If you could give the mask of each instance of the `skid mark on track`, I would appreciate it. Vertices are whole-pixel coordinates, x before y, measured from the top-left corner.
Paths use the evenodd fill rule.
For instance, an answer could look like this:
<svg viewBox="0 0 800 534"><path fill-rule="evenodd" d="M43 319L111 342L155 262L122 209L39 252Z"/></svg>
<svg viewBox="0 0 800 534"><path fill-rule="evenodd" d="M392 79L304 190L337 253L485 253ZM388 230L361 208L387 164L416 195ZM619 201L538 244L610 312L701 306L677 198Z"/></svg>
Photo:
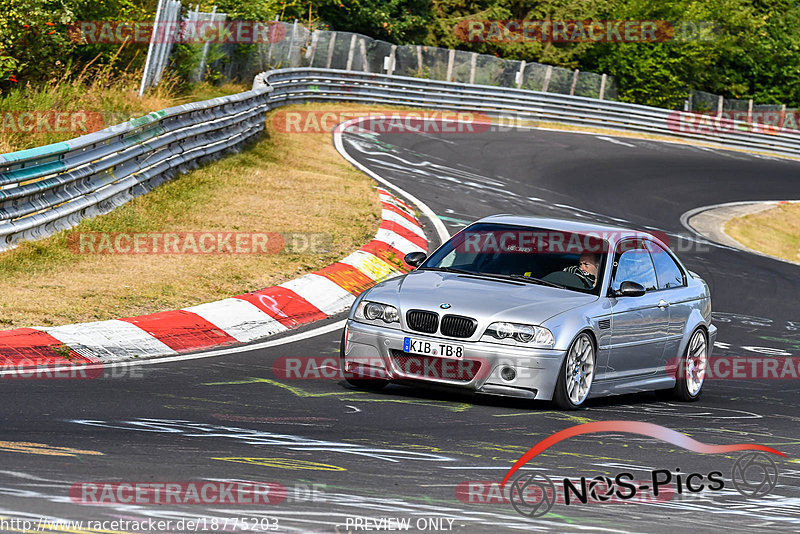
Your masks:
<svg viewBox="0 0 800 534"><path fill-rule="evenodd" d="M189 397L166 393L161 393L156 396L181 400L192 401L196 401L208 403L228 405L250 407L258 405L244 404L234 401L227 401L211 399L200 397Z"/></svg>
<svg viewBox="0 0 800 534"><path fill-rule="evenodd" d="M677 419L686 418L706 418L712 420L716 420L723 419L727 420L734 419L763 419L762 415L747 411L741 410L704 406L693 407L683 404L661 403L650 405L645 404L629 405L605 406L602 408L604 412L609 412L634 413L638 416L644 415L665 416L671 416Z"/></svg>
<svg viewBox="0 0 800 534"><path fill-rule="evenodd" d="M9 452L38 455L72 457L80 455L104 455L104 453L97 451L77 449L69 447L52 446L47 444L28 442L4 441L0 441L0 451L5 452Z"/></svg>
<svg viewBox="0 0 800 534"><path fill-rule="evenodd" d="M521 413L499 414L492 415L495 417L505 417L528 416L544 416L550 418L572 422L579 424L594 422L593 419L572 414L552 411L544 411L540 412L529 412Z"/></svg>
<svg viewBox="0 0 800 534"><path fill-rule="evenodd" d="M375 397L372 393L357 391L315 392L310 392L294 386L270 379L253 377L244 380L229 382L206 383L201 385L211 386L249 384L261 383L282 388L301 398L337 397L339 400L361 402L386 402L442 408L457 413L465 411L472 408L472 404L447 401L402 399L379 396Z"/></svg>
<svg viewBox="0 0 800 534"><path fill-rule="evenodd" d="M296 424L305 423L318 425L321 422L337 421L335 418L308 416L265 417L253 416L247 416L228 414L215 413L210 415L216 419L228 421L241 422L272 423L277 423Z"/></svg>
<svg viewBox="0 0 800 534"><path fill-rule="evenodd" d="M729 433L754 438L758 438L758 442L762 444L774 447L796 445L800 445L800 437L779 436L771 432L767 432L751 430L739 430L727 428L715 429L715 432L724 433ZM777 439L781 441L773 441ZM763 438L769 438L766 440Z"/></svg>
<svg viewBox="0 0 800 534"><path fill-rule="evenodd" d="M250 457L213 457L210 459L216 460L265 467L294 470L336 471L346 471L347 469L339 466L289 458L272 458Z"/></svg>
<svg viewBox="0 0 800 534"><path fill-rule="evenodd" d="M395 446L400 446L412 450L420 450L435 454L446 454L468 456L478 458L482 456L481 454L473 453L467 453L460 449L456 450L448 450L440 447L414 443L409 443L398 440L386 441L378 441L367 439L360 438L356 439L349 439L348 442L356 443L361 442L372 445L377 445L389 447Z"/></svg>
<svg viewBox="0 0 800 534"><path fill-rule="evenodd" d="M249 384L255 384L262 383L276 386L289 391L296 396L304 398L326 397L335 396L341 396L343 392L325 392L319 393L309 392L295 386L292 386L275 380L257 377L250 377L243 380L223 382L204 383L200 385L209 386L242 385Z"/></svg>
<svg viewBox="0 0 800 534"><path fill-rule="evenodd" d="M395 463L414 460L433 462L451 462L456 460L445 456L405 450L375 448L371 446L364 446L353 443L321 440L295 435L270 432L245 428L225 426L182 420L139 418L133 420L109 421L85 419L68 420L72 423L94 427L137 432L170 434L184 438L213 438L217 440L224 439L235 443L260 447L275 447L295 451L311 451L339 453Z"/></svg>

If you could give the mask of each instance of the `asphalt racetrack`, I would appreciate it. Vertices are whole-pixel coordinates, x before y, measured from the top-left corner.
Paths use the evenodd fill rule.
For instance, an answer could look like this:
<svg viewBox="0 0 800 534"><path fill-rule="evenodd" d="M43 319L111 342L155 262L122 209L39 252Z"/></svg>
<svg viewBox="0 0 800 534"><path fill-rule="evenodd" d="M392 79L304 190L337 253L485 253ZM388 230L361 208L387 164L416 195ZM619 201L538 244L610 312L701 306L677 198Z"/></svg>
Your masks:
<svg viewBox="0 0 800 534"><path fill-rule="evenodd" d="M3 380L1 391L2 436L0 444L0 519L172 521L170 531L366 532L406 525L412 532L713 532L783 532L800 530L800 422L798 377L785 373L781 379L716 379L707 381L701 401L690 404L660 401L651 393L591 400L578 412L556 412L548 403L465 396L393 385L378 393L354 390L337 379L282 379L272 368L281 357L338 356L341 315L286 334L269 346L202 358L107 369L109 376L92 380ZM344 145L351 157L426 203L453 232L484 215L504 213L565 217L665 232L684 263L710 283L718 335L714 356L800 357L799 267L696 240L680 223L681 214L696 207L732 201L796 199L800 163L731 152L654 141L541 130L514 130L475 134L375 135L345 134ZM622 433L586 434L557 443L526 466L558 483L631 472L639 486L652 486L653 472L673 478L657 499L557 501L545 516L526 519L498 495L496 483L527 449L554 433L580 423L611 420L643 421L664 426L708 444L756 443L779 449L786 457L774 457L779 482L768 494L747 498L733 487L734 466L741 453L698 454L654 438ZM266 504L117 502L96 505L87 489L98 483L185 483L190 481L267 482L286 488L280 503ZM725 487L713 489L708 474L720 472ZM132 523L106 524L105 530L133 531ZM191 529L176 522L189 517L199 522ZM6 531L22 530L18 524L0 523ZM694 484L691 492L684 483L692 473Z"/></svg>

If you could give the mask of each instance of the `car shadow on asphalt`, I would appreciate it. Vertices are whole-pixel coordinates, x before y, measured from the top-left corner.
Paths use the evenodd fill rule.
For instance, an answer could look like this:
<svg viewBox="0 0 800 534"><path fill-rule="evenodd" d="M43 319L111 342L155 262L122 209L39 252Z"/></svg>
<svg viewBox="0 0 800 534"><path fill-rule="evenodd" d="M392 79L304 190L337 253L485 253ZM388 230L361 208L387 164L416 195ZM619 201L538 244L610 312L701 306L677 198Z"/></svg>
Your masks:
<svg viewBox="0 0 800 534"><path fill-rule="evenodd" d="M440 386L416 387L410 385L393 383L380 390L368 392L372 395L429 401L468 403L472 405L528 411L550 411L557 409L552 402L544 400L534 400L466 392ZM583 406L577 412L610 407L616 408L621 406L640 405L672 402L661 398L653 391L587 399ZM338 383L344 389L351 391L366 391L342 382Z"/></svg>

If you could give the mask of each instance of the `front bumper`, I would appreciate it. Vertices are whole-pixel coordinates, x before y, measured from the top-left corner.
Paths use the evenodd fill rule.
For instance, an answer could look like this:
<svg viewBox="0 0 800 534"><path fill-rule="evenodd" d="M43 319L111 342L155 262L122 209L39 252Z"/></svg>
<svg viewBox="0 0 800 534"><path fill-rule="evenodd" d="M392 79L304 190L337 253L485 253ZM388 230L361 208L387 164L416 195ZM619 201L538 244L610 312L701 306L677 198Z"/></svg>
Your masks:
<svg viewBox="0 0 800 534"><path fill-rule="evenodd" d="M708 352L707 354L709 358L716 342L718 330L716 326L711 323L708 328L708 333L709 337L708 344Z"/></svg>
<svg viewBox="0 0 800 534"><path fill-rule="evenodd" d="M344 371L400 382L451 387L477 393L534 399L551 400L565 351L508 346L495 343L477 342L420 334L348 320L346 350L343 361ZM403 353L404 337L437 343L457 344L463 346L463 355L459 357L436 356L420 357L433 359L438 366L430 368L412 360L418 355ZM500 373L506 368L512 368L515 376L511 380L507 369L505 379ZM456 371L462 369L478 369L474 373ZM368 375L362 372L369 367ZM450 368L453 372L441 372Z"/></svg>

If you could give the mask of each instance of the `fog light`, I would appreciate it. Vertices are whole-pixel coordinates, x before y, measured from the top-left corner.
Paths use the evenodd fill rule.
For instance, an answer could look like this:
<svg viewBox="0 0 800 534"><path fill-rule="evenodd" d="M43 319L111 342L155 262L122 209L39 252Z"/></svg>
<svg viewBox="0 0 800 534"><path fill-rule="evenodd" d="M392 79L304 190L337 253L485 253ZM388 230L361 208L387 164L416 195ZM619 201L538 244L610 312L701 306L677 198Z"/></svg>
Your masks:
<svg viewBox="0 0 800 534"><path fill-rule="evenodd" d="M516 372L514 368L506 366L502 368L500 374L502 379L506 381L513 381L516 377Z"/></svg>

